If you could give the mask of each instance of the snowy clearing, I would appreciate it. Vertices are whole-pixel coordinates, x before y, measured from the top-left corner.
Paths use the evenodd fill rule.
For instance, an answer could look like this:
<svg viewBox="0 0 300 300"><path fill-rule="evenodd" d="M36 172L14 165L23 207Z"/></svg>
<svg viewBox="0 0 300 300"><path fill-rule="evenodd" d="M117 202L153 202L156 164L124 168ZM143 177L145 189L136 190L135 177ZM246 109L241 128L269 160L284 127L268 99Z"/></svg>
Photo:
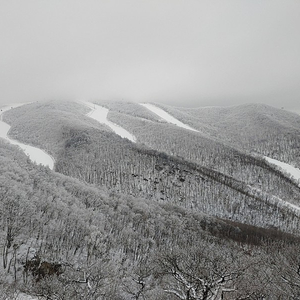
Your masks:
<svg viewBox="0 0 300 300"><path fill-rule="evenodd" d="M300 169L294 167L288 164L271 158L266 156L263 157L270 163L275 165L279 167L285 172L290 174L294 179L299 180L300 180Z"/></svg>
<svg viewBox="0 0 300 300"><path fill-rule="evenodd" d="M24 104L29 104L27 103L22 103L18 104L15 104L1 108L0 115L0 138L3 138L12 144L15 145L19 146L30 159L32 161L38 164L42 164L44 166L48 166L52 171L54 167L54 159L48 154L44 151L38 148L28 145L19 142L8 137L8 133L10 129L11 126L6 123L2 121L2 114L10 109L20 106Z"/></svg>
<svg viewBox="0 0 300 300"><path fill-rule="evenodd" d="M155 106L155 105L144 103L138 103L143 106L160 117L167 122L173 124L177 125L179 127L193 131L198 132L200 132L199 131L183 123L175 118L171 115L160 108Z"/></svg>
<svg viewBox="0 0 300 300"><path fill-rule="evenodd" d="M82 102L92 110L86 115L89 117L97 121L102 124L104 124L110 127L115 133L123 138L126 138L131 141L135 143L136 141L136 137L120 126L108 120L107 117L109 111L108 109L92 103L88 102Z"/></svg>

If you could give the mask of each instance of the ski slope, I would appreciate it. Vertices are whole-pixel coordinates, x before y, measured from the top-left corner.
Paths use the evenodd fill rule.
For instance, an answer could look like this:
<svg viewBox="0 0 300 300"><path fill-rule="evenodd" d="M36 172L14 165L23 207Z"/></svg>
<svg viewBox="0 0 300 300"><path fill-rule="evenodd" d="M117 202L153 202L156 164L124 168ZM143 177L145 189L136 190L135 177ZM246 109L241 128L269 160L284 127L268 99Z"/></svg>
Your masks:
<svg viewBox="0 0 300 300"><path fill-rule="evenodd" d="M160 108L152 104L145 103L141 103L139 104L143 106L160 117L167 122L178 126L179 127L193 131L198 132L200 132L199 131L193 128L188 125L183 123L175 118L171 115Z"/></svg>
<svg viewBox="0 0 300 300"><path fill-rule="evenodd" d="M24 144L13 139L9 138L8 133L11 127L11 126L6 123L2 121L2 114L6 111L11 110L9 109L15 108L24 104L29 104L27 103L23 103L19 104L15 104L4 107L1 108L0 113L0 138L2 138L6 140L11 144L19 146L23 151L30 159L32 161L38 164L40 164L44 166L48 166L52 171L54 167L54 161L53 157L52 157L43 150L39 149L39 148Z"/></svg>
<svg viewBox="0 0 300 300"><path fill-rule="evenodd" d="M270 203L275 204L281 207L285 207L294 211L299 217L300 215L300 207L297 205L291 203L278 197L278 196L268 194L260 189L248 185L249 190L250 188L251 193L253 193L259 197L261 197L262 194Z"/></svg>
<svg viewBox="0 0 300 300"><path fill-rule="evenodd" d="M126 138L131 141L135 143L136 141L136 137L120 126L108 120L107 117L109 111L108 109L92 103L88 102L82 102L92 110L86 115L89 117L97 121L102 124L104 124L110 127L115 133L123 138Z"/></svg>
<svg viewBox="0 0 300 300"><path fill-rule="evenodd" d="M265 156L264 157L269 163L277 166L285 172L291 175L294 179L299 180L300 180L300 169L294 167L288 164L272 158Z"/></svg>
<svg viewBox="0 0 300 300"><path fill-rule="evenodd" d="M263 157L268 161L268 162L277 166L285 172L291 175L294 179L299 180L300 180L300 169L294 167L288 164L271 158L266 156Z"/></svg>

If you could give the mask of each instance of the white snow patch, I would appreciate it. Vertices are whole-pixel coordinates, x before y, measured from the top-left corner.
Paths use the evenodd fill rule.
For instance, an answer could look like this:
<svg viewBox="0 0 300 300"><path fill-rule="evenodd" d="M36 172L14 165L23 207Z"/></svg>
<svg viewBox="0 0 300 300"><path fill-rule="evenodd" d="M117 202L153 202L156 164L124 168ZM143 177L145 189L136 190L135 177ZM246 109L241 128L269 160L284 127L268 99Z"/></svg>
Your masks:
<svg viewBox="0 0 300 300"><path fill-rule="evenodd" d="M285 206L296 210L300 213L300 207L296 205L282 199L276 196L274 196L278 201L279 202L283 205Z"/></svg>
<svg viewBox="0 0 300 300"><path fill-rule="evenodd" d="M295 212L299 217L300 215L300 207L297 205L291 203L278 197L278 196L268 194L260 189L248 185L248 188L250 188L250 190L256 194L257 193L263 195L267 195L267 197L266 197L270 203L275 204L276 204L281 207L285 207L290 209Z"/></svg>
<svg viewBox="0 0 300 300"><path fill-rule="evenodd" d="M22 293L21 293L16 296L16 300L38 300L38 298L35 298L29 295Z"/></svg>
<svg viewBox="0 0 300 300"><path fill-rule="evenodd" d="M199 131L193 128L188 125L183 123L175 118L171 115L160 108L154 105L146 103L140 103L140 105L141 105L148 109L160 117L164 120L169 123L174 124L182 128L197 132L199 132Z"/></svg>
<svg viewBox="0 0 300 300"><path fill-rule="evenodd" d="M263 157L270 163L276 165L282 169L284 171L290 174L294 179L299 180L300 180L300 169L294 167L288 164L271 158L266 156Z"/></svg>
<svg viewBox="0 0 300 300"><path fill-rule="evenodd" d="M136 137L120 126L108 120L107 117L109 111L108 109L92 103L88 102L82 102L92 110L86 115L88 116L93 119L94 119L100 123L109 126L115 133L123 138L126 138L131 141L135 143L136 141Z"/></svg>
<svg viewBox="0 0 300 300"><path fill-rule="evenodd" d="M295 113L299 115L300 115L300 109L289 109L288 111Z"/></svg>
<svg viewBox="0 0 300 300"><path fill-rule="evenodd" d="M24 104L29 104L27 103L18 103L20 104L15 104L3 107L0 110L0 138L3 138L12 144L15 145L19 146L24 152L33 162L47 166L52 170L53 170L54 166L54 159L48 154L45 151L35 147L21 143L8 137L8 133L10 129L11 126L6 123L2 121L2 114L6 111L13 108L20 106Z"/></svg>

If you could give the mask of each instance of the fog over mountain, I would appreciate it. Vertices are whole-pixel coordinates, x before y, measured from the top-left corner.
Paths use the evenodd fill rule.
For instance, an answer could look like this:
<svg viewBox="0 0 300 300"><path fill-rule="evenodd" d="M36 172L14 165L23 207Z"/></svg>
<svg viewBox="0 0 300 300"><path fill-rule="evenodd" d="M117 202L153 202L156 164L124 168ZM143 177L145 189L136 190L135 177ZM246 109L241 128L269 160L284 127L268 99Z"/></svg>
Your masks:
<svg viewBox="0 0 300 300"><path fill-rule="evenodd" d="M300 58L300 2L296 0L285 1L195 0L85 0L0 0L0 300L142 300L251 300L300 299Z"/></svg>
<svg viewBox="0 0 300 300"><path fill-rule="evenodd" d="M231 105L254 102L264 103L289 109L299 109L300 50L299 19L300 1L195 1L163 0L139 1L135 0L123 1L79 1L75 0L29 1L0 1L0 34L1 38L0 59L0 103L57 99L85 99L124 100L144 102L154 102L182 106Z"/></svg>

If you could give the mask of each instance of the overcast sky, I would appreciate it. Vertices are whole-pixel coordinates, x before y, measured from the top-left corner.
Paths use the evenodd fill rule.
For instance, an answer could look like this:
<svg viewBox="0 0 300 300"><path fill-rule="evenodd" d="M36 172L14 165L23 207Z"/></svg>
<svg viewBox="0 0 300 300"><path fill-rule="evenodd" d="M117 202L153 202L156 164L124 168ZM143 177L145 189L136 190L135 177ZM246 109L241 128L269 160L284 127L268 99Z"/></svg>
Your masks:
<svg viewBox="0 0 300 300"><path fill-rule="evenodd" d="M217 105L231 105L254 102L259 102L287 108L300 107L300 0L251 0L206 0L168 0L94 0L18 0L0 0L0 103L9 102L31 101L47 99L120 99L143 102L162 102L174 105L196 106Z"/></svg>

